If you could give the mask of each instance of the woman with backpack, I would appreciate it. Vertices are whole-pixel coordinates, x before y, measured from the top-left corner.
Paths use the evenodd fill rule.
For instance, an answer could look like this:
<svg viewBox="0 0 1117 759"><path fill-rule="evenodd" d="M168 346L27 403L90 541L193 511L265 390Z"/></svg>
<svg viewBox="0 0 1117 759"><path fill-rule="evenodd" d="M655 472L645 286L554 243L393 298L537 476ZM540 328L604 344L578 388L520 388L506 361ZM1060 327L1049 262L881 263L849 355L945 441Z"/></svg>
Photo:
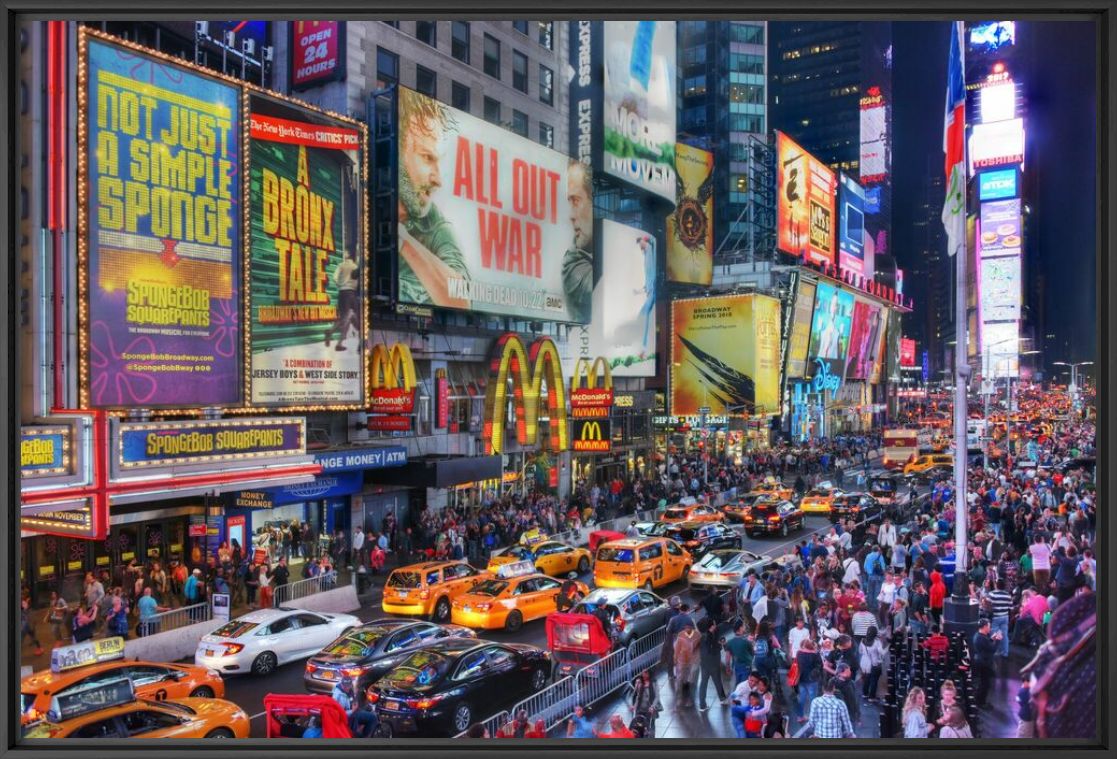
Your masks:
<svg viewBox="0 0 1117 759"><path fill-rule="evenodd" d="M754 655L753 668L771 683L778 683L779 659L782 650L779 642L767 621L760 621L757 626L756 631L752 637Z"/></svg>
<svg viewBox="0 0 1117 759"><path fill-rule="evenodd" d="M885 650L878 636L877 627L870 627L859 646L859 668L863 677L863 698L871 703L878 703L876 696L883 665Z"/></svg>

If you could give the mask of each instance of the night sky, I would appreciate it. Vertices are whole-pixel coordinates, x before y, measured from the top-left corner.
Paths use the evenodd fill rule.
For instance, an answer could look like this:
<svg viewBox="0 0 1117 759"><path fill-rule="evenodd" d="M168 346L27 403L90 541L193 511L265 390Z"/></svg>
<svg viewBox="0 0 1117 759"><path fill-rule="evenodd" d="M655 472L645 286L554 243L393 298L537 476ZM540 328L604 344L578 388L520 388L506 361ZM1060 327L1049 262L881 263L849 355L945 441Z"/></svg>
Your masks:
<svg viewBox="0 0 1117 759"><path fill-rule="evenodd" d="M1026 88L1027 118L1026 172L1035 172L1035 194L1025 199L1034 214L1031 225L1046 285L1047 333L1057 337L1048 341L1046 361L1079 361L1096 359L1096 88L1095 31L1092 22L1033 22L1026 39L1018 35L1018 43L1027 44L1032 54L1019 62L1015 77ZM901 268L910 269L912 251L918 249L910 227L923 192L927 155L933 153L941 167L943 118L949 26L946 22L898 22L894 24L894 160L893 223L897 257Z"/></svg>

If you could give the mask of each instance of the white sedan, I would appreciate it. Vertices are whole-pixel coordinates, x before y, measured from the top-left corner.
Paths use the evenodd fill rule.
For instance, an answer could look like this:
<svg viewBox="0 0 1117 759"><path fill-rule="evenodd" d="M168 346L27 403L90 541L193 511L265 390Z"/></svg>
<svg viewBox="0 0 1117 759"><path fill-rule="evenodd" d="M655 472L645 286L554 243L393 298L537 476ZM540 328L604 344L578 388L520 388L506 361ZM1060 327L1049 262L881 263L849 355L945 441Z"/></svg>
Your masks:
<svg viewBox="0 0 1117 759"><path fill-rule="evenodd" d="M200 639L195 655L195 664L219 671L223 675L250 672L257 675L268 675L279 665L312 656L348 630L361 624L357 617L346 614L333 614L283 607L253 611L227 623L218 629Z"/></svg>

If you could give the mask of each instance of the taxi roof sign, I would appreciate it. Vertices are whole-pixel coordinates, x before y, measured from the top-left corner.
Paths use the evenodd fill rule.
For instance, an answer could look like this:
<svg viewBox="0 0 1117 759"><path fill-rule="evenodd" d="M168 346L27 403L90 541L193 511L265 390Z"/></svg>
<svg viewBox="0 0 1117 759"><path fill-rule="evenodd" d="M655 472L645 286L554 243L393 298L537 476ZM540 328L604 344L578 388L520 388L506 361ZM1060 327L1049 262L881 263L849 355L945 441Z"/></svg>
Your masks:
<svg viewBox="0 0 1117 759"><path fill-rule="evenodd" d="M52 698L47 720L56 723L97 711L134 702L136 700L132 682L127 676L106 682L91 684L87 686L74 688Z"/></svg>
<svg viewBox="0 0 1117 759"><path fill-rule="evenodd" d="M52 650L50 668L53 674L94 664L121 659L125 657L124 637L117 636L108 638L88 641L68 646L60 647Z"/></svg>
<svg viewBox="0 0 1117 759"><path fill-rule="evenodd" d="M539 573L532 561L523 560L505 564L499 567L497 574L499 578L506 579Z"/></svg>
<svg viewBox="0 0 1117 759"><path fill-rule="evenodd" d="M525 545L532 545L546 540L548 536L538 528L534 528L524 532L521 536L519 542Z"/></svg>

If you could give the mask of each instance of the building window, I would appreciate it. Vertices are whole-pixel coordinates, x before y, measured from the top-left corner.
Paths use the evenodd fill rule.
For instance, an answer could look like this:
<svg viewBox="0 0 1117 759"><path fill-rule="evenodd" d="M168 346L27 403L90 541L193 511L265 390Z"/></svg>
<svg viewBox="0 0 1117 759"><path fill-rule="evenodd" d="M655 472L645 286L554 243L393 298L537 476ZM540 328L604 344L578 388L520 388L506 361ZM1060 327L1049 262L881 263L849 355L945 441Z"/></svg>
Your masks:
<svg viewBox="0 0 1117 759"><path fill-rule="evenodd" d="M391 84L398 83L399 77L399 56L383 48L377 47L377 76L378 88L382 89Z"/></svg>
<svg viewBox="0 0 1117 759"><path fill-rule="evenodd" d="M763 117L758 115L739 113L729 113L730 127L730 131L742 132L761 133L764 131L763 124Z"/></svg>
<svg viewBox="0 0 1117 759"><path fill-rule="evenodd" d="M707 90L706 83L706 76L704 74L684 79L684 89L683 91L684 97L699 96L705 94Z"/></svg>
<svg viewBox="0 0 1117 759"><path fill-rule="evenodd" d="M437 23L433 21L416 21L416 31L415 35L418 40L432 47L436 47L437 43Z"/></svg>
<svg viewBox="0 0 1117 759"><path fill-rule="evenodd" d="M437 98L437 76L435 72L420 65L416 66L416 91L433 98Z"/></svg>
<svg viewBox="0 0 1117 759"><path fill-rule="evenodd" d="M553 71L547 66L539 64L539 97L540 101L548 105L553 105Z"/></svg>
<svg viewBox="0 0 1117 759"><path fill-rule="evenodd" d="M457 21L453 21L451 30L452 34L452 56L456 59L466 63L470 63L470 26L469 22Z"/></svg>
<svg viewBox="0 0 1117 759"><path fill-rule="evenodd" d="M470 110L470 88L466 85L453 80L451 94L451 106L457 109L468 113Z"/></svg>
<svg viewBox="0 0 1117 759"><path fill-rule="evenodd" d="M518 90L524 93L528 93L528 57L522 53L514 50L513 53L513 87Z"/></svg>
<svg viewBox="0 0 1117 759"><path fill-rule="evenodd" d="M517 110L513 110L512 115L512 131L521 136L526 137L528 136L528 115Z"/></svg>
<svg viewBox="0 0 1117 759"><path fill-rule="evenodd" d="M549 50L553 50L553 36L554 22L546 21L538 21L538 38L539 44Z"/></svg>
<svg viewBox="0 0 1117 759"><path fill-rule="evenodd" d="M539 143L549 148L554 148L554 131L552 126L541 122L539 124Z"/></svg>
<svg viewBox="0 0 1117 759"><path fill-rule="evenodd" d="M765 101L765 88L759 85L731 84L729 88L729 98L731 103L741 103L758 104L763 105Z"/></svg>
<svg viewBox="0 0 1117 759"><path fill-rule="evenodd" d="M729 22L729 37L731 41L752 44L764 44L764 27L762 26L733 22Z"/></svg>
<svg viewBox="0 0 1117 759"><path fill-rule="evenodd" d="M764 74L764 57L761 55L756 55L744 53L735 53L731 52L729 55L729 66L730 70L736 72L760 74Z"/></svg>
<svg viewBox="0 0 1117 759"><path fill-rule="evenodd" d="M500 79L500 73L501 53L499 40L485 33L484 38L484 63L483 70L488 75L495 78Z"/></svg>
<svg viewBox="0 0 1117 759"><path fill-rule="evenodd" d="M384 21L382 22L396 29L399 29L399 21Z"/></svg>
<svg viewBox="0 0 1117 759"><path fill-rule="evenodd" d="M512 24L513 28L518 32L526 36L530 35L529 34L529 21L525 20L518 21L513 21Z"/></svg>
<svg viewBox="0 0 1117 759"><path fill-rule="evenodd" d="M500 102L492 98L484 97L484 119L490 123L501 124L501 106Z"/></svg>

